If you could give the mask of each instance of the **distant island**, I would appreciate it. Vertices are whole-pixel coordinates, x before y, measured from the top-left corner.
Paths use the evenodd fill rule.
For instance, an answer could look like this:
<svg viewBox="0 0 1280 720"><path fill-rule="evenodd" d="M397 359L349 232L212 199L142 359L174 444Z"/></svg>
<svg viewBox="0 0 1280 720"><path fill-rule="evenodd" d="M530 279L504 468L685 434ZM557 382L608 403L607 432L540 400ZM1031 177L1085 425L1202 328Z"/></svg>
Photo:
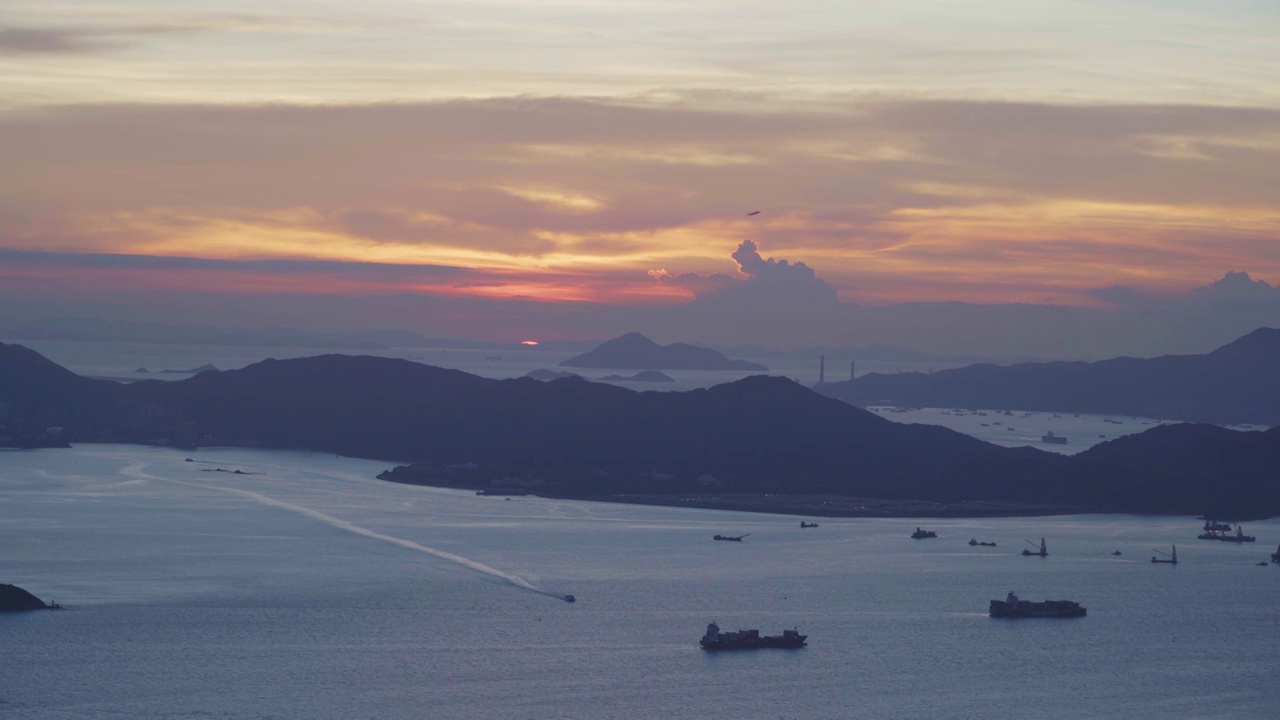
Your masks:
<svg viewBox="0 0 1280 720"><path fill-rule="evenodd" d="M941 427L895 423L781 377L758 376L687 392L642 392L573 377L543 383L529 378L497 380L400 359L337 355L259 362L237 370L203 373L177 381L143 380L127 384L77 376L27 348L0 343L0 435L14 430L46 435L55 424L63 441L301 449L404 463L381 476L392 481L484 490L507 489L560 497L786 512L802 509L809 515L986 515L1089 511L1196 514L1240 518L1280 512L1280 427L1264 432L1238 432L1211 425L1168 425L1103 443L1071 457L1028 448L1003 448Z"/></svg>
<svg viewBox="0 0 1280 720"><path fill-rule="evenodd" d="M582 377L575 373L564 371L557 371L546 369L536 369L528 373L523 377L541 381L549 381L574 377Z"/></svg>
<svg viewBox="0 0 1280 720"><path fill-rule="evenodd" d="M1009 366L982 364L930 373L868 374L851 381L825 383L817 392L861 406L880 404L951 408L989 408L1136 416L1206 423L1280 425L1280 329L1261 328L1205 355L1166 356L1148 359L1120 358L1090 363L1080 362L1025 363Z"/></svg>
<svg viewBox="0 0 1280 720"><path fill-rule="evenodd" d="M673 378L659 371L648 370L638 372L631 376L625 376L613 374L598 378L602 381L625 382L650 382L667 383L676 382ZM557 371L546 369L539 369L528 372L523 377L541 381L550 381L568 378L582 378L578 374L565 371Z"/></svg>
<svg viewBox="0 0 1280 720"><path fill-rule="evenodd" d="M733 360L714 350L681 343L659 345L640 333L632 332L606 342L590 351L561 362L559 366L598 369L636 370L722 370L767 372L768 368L760 364L739 360Z"/></svg>
<svg viewBox="0 0 1280 720"><path fill-rule="evenodd" d="M602 377L600 380L605 381L644 382L671 383L676 381L673 378L659 371L651 370L647 370L638 372L631 376L624 376L613 374Z"/></svg>
<svg viewBox="0 0 1280 720"><path fill-rule="evenodd" d="M55 609L59 607L57 604L49 605L34 595L22 588L9 584L0 584L0 612L14 612L45 609Z"/></svg>
<svg viewBox="0 0 1280 720"><path fill-rule="evenodd" d="M208 363L197 367L189 369L167 369L158 371L163 374L197 374L207 372L220 372L219 368Z"/></svg>

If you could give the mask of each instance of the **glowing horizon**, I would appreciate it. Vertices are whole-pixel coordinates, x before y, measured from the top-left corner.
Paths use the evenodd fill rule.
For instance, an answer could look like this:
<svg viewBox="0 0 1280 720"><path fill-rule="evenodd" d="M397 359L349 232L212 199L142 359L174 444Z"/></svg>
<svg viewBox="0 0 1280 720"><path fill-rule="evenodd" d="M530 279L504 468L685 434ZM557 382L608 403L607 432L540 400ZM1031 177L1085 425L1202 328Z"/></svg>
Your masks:
<svg viewBox="0 0 1280 720"><path fill-rule="evenodd" d="M539 302L559 306L667 306L705 297L753 277L731 258L745 239L763 256L811 268L822 296L862 305L949 301L1107 307L1100 290L1122 285L1157 294L1186 293L1238 270L1280 285L1280 48L1280 9L1194 0L1166 10L1140 2L1080 3L948 2L779 5L761 2L682 9L677 34L669 3L574 3L574 12L512 0L418 6L375 0L351 11L288 0L266 9L249 2L171 4L133 0L108 5L62 0L11 6L0 32L0 250L121 257L119 265L61 262L0 269L11 283L72 282L107 293L180 292L361 296L381 294ZM139 256L248 263L243 266L175 266L161 276L128 265ZM1104 32L1092 21L1090 9L1110 18Z"/></svg>

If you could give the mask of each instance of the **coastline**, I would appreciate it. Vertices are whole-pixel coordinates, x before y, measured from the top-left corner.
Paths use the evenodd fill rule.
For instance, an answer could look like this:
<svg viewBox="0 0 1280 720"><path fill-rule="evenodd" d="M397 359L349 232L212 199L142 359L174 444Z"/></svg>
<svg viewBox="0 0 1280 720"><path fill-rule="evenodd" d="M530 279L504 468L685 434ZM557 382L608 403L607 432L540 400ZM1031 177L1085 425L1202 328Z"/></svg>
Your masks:
<svg viewBox="0 0 1280 720"><path fill-rule="evenodd" d="M604 496L582 496L563 498L629 504L706 509L788 515L840 518L952 518L1024 517L1113 513L1093 507L975 501L941 502L827 495L638 495L620 494Z"/></svg>
<svg viewBox="0 0 1280 720"><path fill-rule="evenodd" d="M520 490L511 493L553 499L669 507L692 508L768 514L840 518L961 518L1050 516L1054 515L1113 514L1117 512L1091 506L1026 503L979 500L956 501L952 502L843 496L826 494L756 494L710 493L643 494L637 493L599 494L562 493ZM504 496L501 489L475 487L461 484L430 483L396 478L389 473L381 473L377 479L401 484L472 491L489 490L494 497Z"/></svg>

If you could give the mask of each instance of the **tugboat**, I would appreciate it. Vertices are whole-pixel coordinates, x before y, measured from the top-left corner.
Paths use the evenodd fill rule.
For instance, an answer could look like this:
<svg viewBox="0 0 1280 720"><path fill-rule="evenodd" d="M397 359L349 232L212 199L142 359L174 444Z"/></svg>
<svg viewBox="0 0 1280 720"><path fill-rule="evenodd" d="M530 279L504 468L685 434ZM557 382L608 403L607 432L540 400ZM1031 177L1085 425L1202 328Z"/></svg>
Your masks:
<svg viewBox="0 0 1280 720"><path fill-rule="evenodd" d="M706 633L700 640L701 647L709 651L778 648L800 648L806 645L807 636L799 634L797 630L784 630L782 636L761 636L758 630L741 630L734 632L721 633L718 625L714 621L708 625Z"/></svg>
<svg viewBox="0 0 1280 720"><path fill-rule="evenodd" d="M972 546L997 547L997 543L993 542L981 541L977 541L972 537L968 544Z"/></svg>
<svg viewBox="0 0 1280 720"><path fill-rule="evenodd" d="M911 536L914 539L918 539L937 538L936 532L923 530L918 526L915 531Z"/></svg>
<svg viewBox="0 0 1280 720"><path fill-rule="evenodd" d="M1171 554L1158 550L1154 551L1166 556L1166 558L1159 558L1153 555L1150 561L1154 564L1161 564L1159 563L1176 565L1178 562L1176 551L1176 545L1173 545Z"/></svg>
<svg viewBox="0 0 1280 720"><path fill-rule="evenodd" d="M1024 556L1032 556L1047 557L1047 546L1043 537L1037 551L1034 552L1028 549L1024 548L1021 554ZM1027 543L1036 548L1035 543L1031 543L1028 539Z"/></svg>
<svg viewBox="0 0 1280 720"><path fill-rule="evenodd" d="M994 618L1063 618L1084 617L1087 609L1075 602L1063 600L1055 601L1033 602L1019 599L1012 590L1004 601L996 600L990 600L989 615Z"/></svg>
<svg viewBox="0 0 1280 720"><path fill-rule="evenodd" d="M740 536L714 535L712 540L721 541L742 542L744 538L751 534L749 533Z"/></svg>
<svg viewBox="0 0 1280 720"><path fill-rule="evenodd" d="M819 526L819 524L815 522L816 523L806 523L805 521L801 521L800 526L802 529L811 528L815 528Z"/></svg>
<svg viewBox="0 0 1280 720"><path fill-rule="evenodd" d="M1067 437L1055 435L1053 431L1050 431L1041 437L1041 442L1049 444L1065 444L1069 441Z"/></svg>
<svg viewBox="0 0 1280 720"><path fill-rule="evenodd" d="M1215 540L1236 543L1256 542L1256 537L1243 534L1242 526L1236 524L1236 531L1234 535L1227 531L1213 530L1208 530L1198 536L1198 539L1209 540Z"/></svg>

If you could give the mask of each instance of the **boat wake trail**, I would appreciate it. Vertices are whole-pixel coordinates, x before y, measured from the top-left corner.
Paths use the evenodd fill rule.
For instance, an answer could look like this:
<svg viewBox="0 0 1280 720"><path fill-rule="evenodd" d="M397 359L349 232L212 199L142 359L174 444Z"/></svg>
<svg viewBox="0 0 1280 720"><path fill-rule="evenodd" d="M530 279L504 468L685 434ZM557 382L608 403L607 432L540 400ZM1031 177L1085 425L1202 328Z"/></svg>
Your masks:
<svg viewBox="0 0 1280 720"><path fill-rule="evenodd" d="M142 471L141 464L125 468L125 474L208 490L216 490L241 496L260 504L285 510L319 521L344 531L393 544L463 566L470 569L502 580L518 588L573 603L573 596L549 591L539 588L521 576L499 570L480 562L452 553L423 545L413 541L384 534L307 507L283 501L252 491L236 488L211 486L152 475Z"/></svg>

